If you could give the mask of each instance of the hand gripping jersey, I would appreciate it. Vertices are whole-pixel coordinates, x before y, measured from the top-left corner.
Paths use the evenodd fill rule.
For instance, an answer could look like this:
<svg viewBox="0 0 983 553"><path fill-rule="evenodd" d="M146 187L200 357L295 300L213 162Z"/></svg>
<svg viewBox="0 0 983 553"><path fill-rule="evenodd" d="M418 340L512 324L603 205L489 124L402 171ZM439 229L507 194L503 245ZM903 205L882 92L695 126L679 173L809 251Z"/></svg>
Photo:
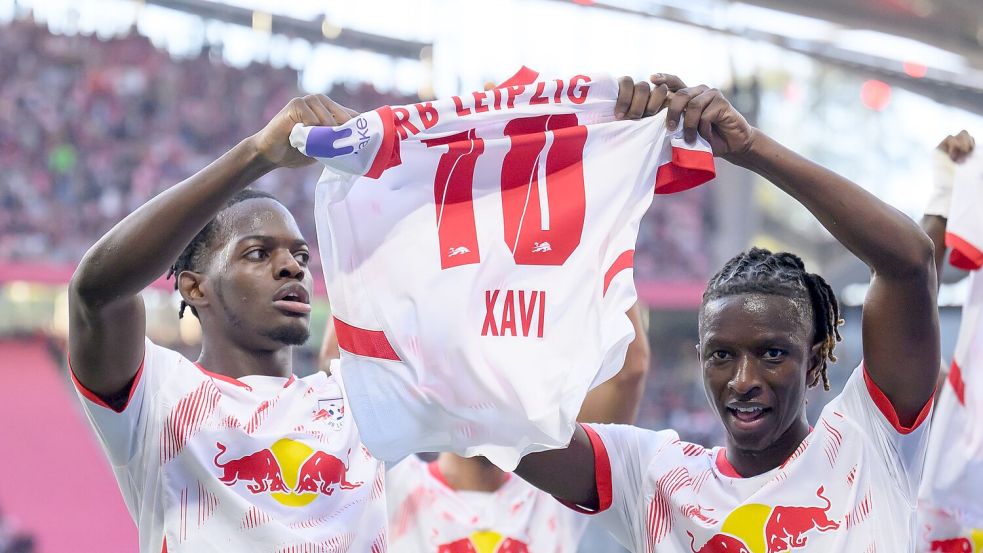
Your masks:
<svg viewBox="0 0 983 553"><path fill-rule="evenodd" d="M446 482L436 463L425 463L415 456L411 456L388 471L386 492L389 515L390 553L576 553L580 539L588 522L587 517L564 508L550 496L517 477L508 474L504 484L496 492L456 491Z"/></svg>
<svg viewBox="0 0 983 553"><path fill-rule="evenodd" d="M742 478L728 462L723 448L708 449L680 441L675 431L654 431L619 425L584 425L594 448L600 508L597 520L631 551L641 553L793 553L797 552L838 553L910 552L914 550L916 496L928 434L927 424L920 424L931 410L929 402L912 428L901 427L889 401L860 367L854 371L841 394L825 407L815 427L790 458L774 470L749 478Z"/></svg>
<svg viewBox="0 0 983 553"><path fill-rule="evenodd" d="M713 177L712 156L707 143L685 144L681 133L667 134L664 114L633 122L613 119L618 83L607 77L579 75L525 85L517 84L437 102L382 108L357 116L338 128L295 126L290 142L327 166L317 187L316 212L318 239L342 355L341 378L347 399L369 451L390 462L419 451L451 451L466 456L483 455L505 470L513 470L522 454L567 445L586 392L619 371L634 330L624 312L636 301L631 274L633 250L640 220L656 192L671 193L695 186Z"/></svg>
<svg viewBox="0 0 983 553"><path fill-rule="evenodd" d="M158 346L147 340L144 361L134 381L127 404L118 413L75 381L86 413L111 463L126 504L139 529L139 551L146 553L190 551L280 552L351 551L383 553L386 546L384 480L384 467L361 446L357 429L345 409L339 385L320 371L303 379L250 376L234 379L204 370L176 352Z"/></svg>
<svg viewBox="0 0 983 553"><path fill-rule="evenodd" d="M983 155L978 151L955 167L953 193L947 228L946 244L953 249L950 258L953 265L974 271L969 276L969 294L963 306L957 345L946 383L941 390L938 406L934 418L919 506L923 538L922 551L983 551L983 408L983 280L978 271L983 265L983 220L979 213L983 206Z"/></svg>

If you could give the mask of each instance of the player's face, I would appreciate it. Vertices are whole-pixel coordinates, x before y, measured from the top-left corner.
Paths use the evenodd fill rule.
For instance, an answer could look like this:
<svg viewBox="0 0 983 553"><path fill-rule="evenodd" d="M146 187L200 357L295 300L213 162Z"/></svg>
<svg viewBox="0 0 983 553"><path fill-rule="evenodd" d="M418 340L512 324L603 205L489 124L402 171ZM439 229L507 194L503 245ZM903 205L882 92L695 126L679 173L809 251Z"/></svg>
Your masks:
<svg viewBox="0 0 983 553"><path fill-rule="evenodd" d="M786 440L800 440L809 429L805 416L805 393L817 367L818 360L812 343L813 329L808 304L781 296L762 294L742 294L712 300L703 307L701 319L699 352L707 396L725 426L729 446L752 452L760 452L772 447L787 447Z"/></svg>
<svg viewBox="0 0 983 553"><path fill-rule="evenodd" d="M208 283L215 300L209 302L210 310L231 339L250 349L275 350L284 346L303 344L309 338L310 306L312 279L308 267L309 249L293 217L285 207L272 199L258 198L237 203L221 213L221 240L208 271Z"/></svg>

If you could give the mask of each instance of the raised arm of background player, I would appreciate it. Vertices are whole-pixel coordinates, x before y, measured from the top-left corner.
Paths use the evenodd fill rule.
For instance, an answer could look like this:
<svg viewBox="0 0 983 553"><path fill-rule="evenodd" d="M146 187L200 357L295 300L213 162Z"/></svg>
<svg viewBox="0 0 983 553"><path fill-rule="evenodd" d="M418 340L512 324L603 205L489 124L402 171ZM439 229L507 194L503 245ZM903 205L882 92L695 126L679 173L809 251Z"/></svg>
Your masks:
<svg viewBox="0 0 983 553"><path fill-rule="evenodd" d="M947 217L941 213L948 213L948 206L930 206L921 220L921 227L931 239L935 248L935 263L937 274L937 281L940 286L944 267L946 250L945 237ZM975 139L964 129L957 134L948 136L938 145L937 149L946 154L951 161L955 163L961 162L972 153L975 146ZM951 191L944 200L947 203L951 196ZM951 183L947 183L951 189Z"/></svg>
<svg viewBox="0 0 983 553"><path fill-rule="evenodd" d="M308 125L336 125L347 121L354 113L321 95L293 99L258 133L244 140L199 172L151 199L116 225L88 250L74 274L69 287L69 348L72 370L81 383L112 405L121 403L120 393L128 389L144 357L145 309L140 292L166 271L183 249L232 196L276 167L299 167L314 162L289 145L289 135L296 122Z"/></svg>
<svg viewBox="0 0 983 553"><path fill-rule="evenodd" d="M650 362L650 349L638 304L636 303L626 313L631 320L635 330L635 337L629 345L623 367L617 374L588 393L578 417L579 422L632 424L636 418L643 393ZM319 369L330 374L330 360L340 358L340 350L332 321L328 321L319 355Z"/></svg>
<svg viewBox="0 0 983 553"><path fill-rule="evenodd" d="M949 182L935 183L935 190L921 222L921 227L933 242L935 250L935 263L938 285L941 286L945 263L946 251L945 236L947 224L947 216L952 189L951 175L948 175ZM973 150L975 146L975 139L964 130L957 134L946 137L937 147L952 163L958 163L964 160ZM943 359L940 371L937 389L940 393L948 371Z"/></svg>
<svg viewBox="0 0 983 553"><path fill-rule="evenodd" d="M866 373L887 396L903 426L913 424L935 391L940 356L935 274L932 243L912 220L852 182L792 152L746 122L719 91L703 86L686 88L679 78L671 75L653 75L654 84L667 84L671 94L667 110L668 127L672 130L681 115L685 138L692 142L698 133L710 142L714 155L760 174L807 208L839 242L871 268L871 283L864 303L862 320L863 348ZM568 447L526 455L515 472L537 487L557 497L588 508L597 508L598 502L593 450L585 431L578 426ZM813 355L820 355L817 343Z"/></svg>

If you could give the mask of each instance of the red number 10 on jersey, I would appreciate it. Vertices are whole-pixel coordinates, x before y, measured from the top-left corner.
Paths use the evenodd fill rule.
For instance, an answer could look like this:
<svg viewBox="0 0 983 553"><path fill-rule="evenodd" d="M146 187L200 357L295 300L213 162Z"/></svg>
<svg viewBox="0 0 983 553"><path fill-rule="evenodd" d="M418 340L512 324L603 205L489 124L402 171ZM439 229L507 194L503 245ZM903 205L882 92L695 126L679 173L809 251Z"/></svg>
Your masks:
<svg viewBox="0 0 983 553"><path fill-rule="evenodd" d="M505 127L504 133L511 138L511 145L503 161L500 182L505 241L518 265L562 265L580 243L584 224L586 203L582 160L587 136L587 128L579 125L575 114L561 114L512 119ZM434 194L442 269L478 263L480 259L473 203L473 186L475 163L484 150L484 142L473 129L449 136L423 141L429 147L448 145L448 150L439 159L434 182ZM545 163L539 158L546 149Z"/></svg>

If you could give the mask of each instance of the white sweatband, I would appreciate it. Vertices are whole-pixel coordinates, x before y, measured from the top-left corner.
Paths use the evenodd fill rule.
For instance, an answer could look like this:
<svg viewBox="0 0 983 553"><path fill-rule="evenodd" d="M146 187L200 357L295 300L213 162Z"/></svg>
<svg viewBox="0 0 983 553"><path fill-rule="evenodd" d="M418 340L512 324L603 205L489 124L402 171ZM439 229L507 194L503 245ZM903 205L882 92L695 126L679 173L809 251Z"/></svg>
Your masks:
<svg viewBox="0 0 983 553"><path fill-rule="evenodd" d="M948 219L951 202L954 179L955 164L946 153L936 149L933 161L933 189L924 212L925 215L937 215Z"/></svg>

